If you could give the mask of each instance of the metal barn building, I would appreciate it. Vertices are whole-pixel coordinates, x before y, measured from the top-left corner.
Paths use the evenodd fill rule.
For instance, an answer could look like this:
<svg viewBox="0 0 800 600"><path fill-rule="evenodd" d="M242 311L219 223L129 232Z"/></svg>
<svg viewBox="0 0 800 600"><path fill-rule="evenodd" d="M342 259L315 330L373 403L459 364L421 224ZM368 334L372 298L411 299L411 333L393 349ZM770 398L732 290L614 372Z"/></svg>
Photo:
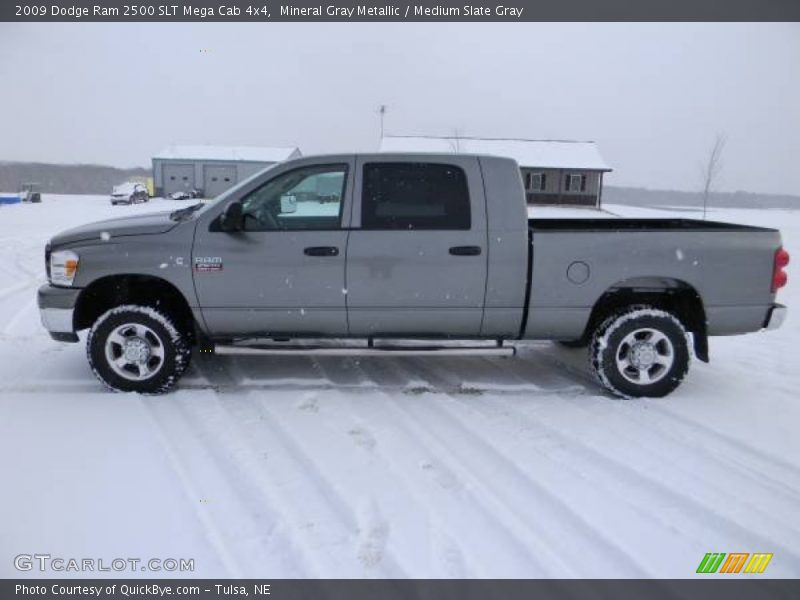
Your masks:
<svg viewBox="0 0 800 600"><path fill-rule="evenodd" d="M384 136L381 142L380 152L445 152L492 155L513 158L519 163L528 204L585 206L600 208L602 195L603 174L612 170L603 159L594 142L461 137L403 136Z"/></svg>
<svg viewBox="0 0 800 600"><path fill-rule="evenodd" d="M167 147L152 158L155 196L165 196L174 192L198 190L200 197L214 197L255 173L273 164L301 156L299 149L295 147L260 147L240 146L236 147L179 145Z"/></svg>

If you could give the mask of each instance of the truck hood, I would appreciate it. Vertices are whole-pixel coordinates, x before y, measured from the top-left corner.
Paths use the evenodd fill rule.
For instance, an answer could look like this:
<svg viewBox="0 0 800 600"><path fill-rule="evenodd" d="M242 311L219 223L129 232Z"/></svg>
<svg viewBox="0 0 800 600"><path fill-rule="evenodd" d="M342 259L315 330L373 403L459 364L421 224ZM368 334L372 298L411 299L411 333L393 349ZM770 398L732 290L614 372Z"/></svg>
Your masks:
<svg viewBox="0 0 800 600"><path fill-rule="evenodd" d="M179 224L168 217L172 211L166 211L157 213L98 221L60 232L52 238L51 245L54 247L81 241L107 241L120 236L165 234Z"/></svg>

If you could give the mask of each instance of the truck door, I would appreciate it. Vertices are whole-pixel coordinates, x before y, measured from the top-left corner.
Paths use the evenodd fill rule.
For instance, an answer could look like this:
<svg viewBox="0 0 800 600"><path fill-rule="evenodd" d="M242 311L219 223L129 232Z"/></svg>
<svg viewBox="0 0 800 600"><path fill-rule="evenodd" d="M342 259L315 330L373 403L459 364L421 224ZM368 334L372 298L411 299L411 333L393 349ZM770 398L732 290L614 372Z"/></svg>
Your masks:
<svg viewBox="0 0 800 600"><path fill-rule="evenodd" d="M195 286L206 324L214 335L269 336L311 336L346 335L348 331L345 294L345 253L348 232L343 223L345 199L352 188L354 159L337 157L331 164L310 164L281 171L242 198L245 230L229 233L220 230L217 218L208 225L198 224L192 256Z"/></svg>
<svg viewBox="0 0 800 600"><path fill-rule="evenodd" d="M351 334L369 336L437 336L469 337L479 335L483 315L487 269L487 235L484 192L477 157L424 157L412 162L407 157L386 155L358 157L353 205L353 227L348 241L346 274L348 315Z"/></svg>

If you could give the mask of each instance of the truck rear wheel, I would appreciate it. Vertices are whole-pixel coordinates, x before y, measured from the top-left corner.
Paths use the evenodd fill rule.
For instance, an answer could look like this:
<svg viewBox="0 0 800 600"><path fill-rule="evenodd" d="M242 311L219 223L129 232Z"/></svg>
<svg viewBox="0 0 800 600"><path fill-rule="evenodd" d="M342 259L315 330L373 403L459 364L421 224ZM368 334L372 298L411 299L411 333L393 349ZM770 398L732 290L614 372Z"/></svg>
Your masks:
<svg viewBox="0 0 800 600"><path fill-rule="evenodd" d="M679 386L689 369L690 353L686 331L680 321L668 312L648 306L632 306L606 319L595 331L590 348L590 357L592 368L603 386L615 394L624 397L664 397Z"/></svg>
<svg viewBox="0 0 800 600"><path fill-rule="evenodd" d="M116 391L152 394L164 393L174 386L188 366L191 350L186 337L172 322L167 315L150 307L135 305L122 305L106 312L97 319L90 331L87 341L87 356L94 374L108 387Z"/></svg>

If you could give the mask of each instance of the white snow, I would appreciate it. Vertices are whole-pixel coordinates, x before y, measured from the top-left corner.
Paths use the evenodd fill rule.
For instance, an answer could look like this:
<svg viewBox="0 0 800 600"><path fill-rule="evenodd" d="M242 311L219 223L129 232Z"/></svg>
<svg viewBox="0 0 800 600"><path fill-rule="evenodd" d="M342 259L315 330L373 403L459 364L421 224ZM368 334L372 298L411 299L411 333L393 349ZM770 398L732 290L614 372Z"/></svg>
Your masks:
<svg viewBox="0 0 800 600"><path fill-rule="evenodd" d="M527 205L527 212L528 218L537 219L564 219L568 218L587 219L605 219L616 218L620 216L604 207L600 209L593 207L567 206L543 205Z"/></svg>
<svg viewBox="0 0 800 600"><path fill-rule="evenodd" d="M381 139L380 152L462 153L490 155L513 158L522 167L562 169L582 169L606 171L612 170L600 154L596 144L590 141L546 140L463 137L447 136L443 137L429 136L396 136L386 135Z"/></svg>
<svg viewBox="0 0 800 600"><path fill-rule="evenodd" d="M271 163L280 162L299 155L298 147L270 147L248 146L223 146L201 145L173 145L163 149L152 158L159 159L210 160L265 162Z"/></svg>
<svg viewBox="0 0 800 600"><path fill-rule="evenodd" d="M0 206L0 470L4 481L0 497L0 577L33 576L13 570L13 556L24 552L66 557L195 558L195 576L218 577L692 577L705 552L774 552L764 577L800 577L800 466L797 346L800 339L800 211L712 210L709 218L780 227L794 262L789 265L789 284L778 297L792 309L782 330L711 340L711 365L694 361L684 385L664 400L611 399L589 375L583 350L567 350L546 342L524 345L517 358L441 357L243 357L197 355L174 394L157 397L109 393L92 375L82 346L52 342L39 322L34 291L44 279L43 244L59 230L93 220L194 204L156 199L147 204L111 207L106 196L44 196L41 204ZM619 214L662 216L657 210L610 207ZM124 573L134 578L158 573Z"/></svg>

